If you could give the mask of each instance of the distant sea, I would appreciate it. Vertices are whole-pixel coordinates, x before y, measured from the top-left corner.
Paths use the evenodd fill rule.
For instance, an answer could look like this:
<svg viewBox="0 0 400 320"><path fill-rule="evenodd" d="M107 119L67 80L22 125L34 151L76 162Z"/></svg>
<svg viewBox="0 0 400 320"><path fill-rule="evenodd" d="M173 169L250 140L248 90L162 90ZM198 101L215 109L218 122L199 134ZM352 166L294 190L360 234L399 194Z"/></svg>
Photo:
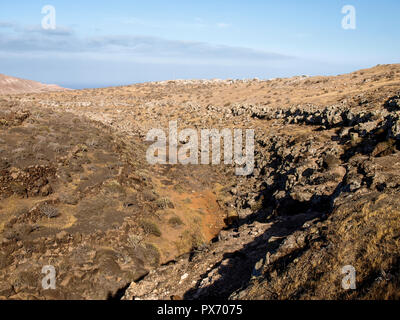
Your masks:
<svg viewBox="0 0 400 320"><path fill-rule="evenodd" d="M125 83L117 84L113 83L105 84L76 84L62 83L58 83L56 84L64 88L80 90L81 89L88 89L103 88L110 87L123 86L135 84L134 82L130 83Z"/></svg>

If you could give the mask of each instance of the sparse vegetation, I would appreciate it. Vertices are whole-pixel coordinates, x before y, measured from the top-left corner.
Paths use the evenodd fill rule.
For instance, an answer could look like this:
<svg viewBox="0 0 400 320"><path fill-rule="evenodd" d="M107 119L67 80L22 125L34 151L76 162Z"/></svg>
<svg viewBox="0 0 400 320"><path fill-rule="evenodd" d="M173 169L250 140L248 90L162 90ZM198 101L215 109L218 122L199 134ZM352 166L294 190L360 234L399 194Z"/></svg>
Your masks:
<svg viewBox="0 0 400 320"><path fill-rule="evenodd" d="M43 205L40 210L42 214L48 218L55 218L59 216L60 214L57 208L54 207L49 205Z"/></svg>
<svg viewBox="0 0 400 320"><path fill-rule="evenodd" d="M156 205L161 209L174 208L174 205L170 199L166 197L164 197L156 200Z"/></svg>
<svg viewBox="0 0 400 320"><path fill-rule="evenodd" d="M149 235L153 235L157 237L161 237L162 234L158 226L153 222L149 220L142 220L140 224L144 232Z"/></svg>
<svg viewBox="0 0 400 320"><path fill-rule="evenodd" d="M151 243L146 243L145 245L144 243L145 255L146 258L152 266L155 267L159 265L161 260L161 255L160 251L157 247L157 246Z"/></svg>
<svg viewBox="0 0 400 320"><path fill-rule="evenodd" d="M176 217L171 217L168 221L169 224L174 227L178 227L184 224L183 223L183 222L179 217L175 216Z"/></svg>

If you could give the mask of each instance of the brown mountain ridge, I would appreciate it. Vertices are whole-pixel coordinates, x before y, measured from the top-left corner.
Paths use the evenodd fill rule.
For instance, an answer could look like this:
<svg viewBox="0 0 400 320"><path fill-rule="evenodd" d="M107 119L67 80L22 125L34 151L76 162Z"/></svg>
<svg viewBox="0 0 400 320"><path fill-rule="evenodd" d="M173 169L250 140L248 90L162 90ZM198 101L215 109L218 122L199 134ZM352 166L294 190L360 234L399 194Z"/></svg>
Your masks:
<svg viewBox="0 0 400 320"><path fill-rule="evenodd" d="M0 94L8 94L31 93L36 93L54 91L60 91L65 89L57 85L53 84L45 84L31 80L27 80L10 76L5 75L0 73Z"/></svg>

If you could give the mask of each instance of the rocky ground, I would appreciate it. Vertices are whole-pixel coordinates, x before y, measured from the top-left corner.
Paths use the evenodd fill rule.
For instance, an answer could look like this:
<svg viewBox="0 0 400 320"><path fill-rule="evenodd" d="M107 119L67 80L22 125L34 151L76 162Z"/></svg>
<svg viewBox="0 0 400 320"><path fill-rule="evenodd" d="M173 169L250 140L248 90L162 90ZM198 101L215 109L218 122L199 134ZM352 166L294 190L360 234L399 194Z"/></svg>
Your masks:
<svg viewBox="0 0 400 320"><path fill-rule="evenodd" d="M113 88L33 94L3 95L0 100L0 246L0 296L9 299L312 299L395 299L400 297L399 267L400 223L399 191L400 183L400 65L386 65L335 77L300 77L264 81L256 79L247 80L172 81ZM167 128L170 120L177 120L180 128L233 128L254 129L256 134L255 171L248 177L235 176L232 165L152 166L145 159L147 145L143 139L150 128ZM51 264L57 269L57 290L42 290L40 283L42 266ZM357 290L343 290L341 268L351 264L357 272Z"/></svg>

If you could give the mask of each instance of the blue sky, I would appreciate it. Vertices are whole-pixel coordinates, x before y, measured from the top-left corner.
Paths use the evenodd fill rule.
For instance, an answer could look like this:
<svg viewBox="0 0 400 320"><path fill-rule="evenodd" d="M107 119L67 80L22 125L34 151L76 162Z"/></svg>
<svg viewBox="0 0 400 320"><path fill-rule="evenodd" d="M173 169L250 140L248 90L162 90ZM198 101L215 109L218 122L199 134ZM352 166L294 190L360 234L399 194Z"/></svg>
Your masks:
<svg viewBox="0 0 400 320"><path fill-rule="evenodd" d="M279 1L257 0L202 0L137 1L129 0L87 0L83 1L51 0L42 1L26 0L11 1L3 0L0 4L0 73L75 88L107 86L172 79L213 78L269 78L299 75L327 75L343 73L380 64L399 62L400 4L399 0L283 0ZM56 30L42 30L41 23L44 16L40 11L44 5L53 5L56 10ZM353 5L356 10L356 30L343 30L341 22L344 16L341 11L344 5Z"/></svg>

